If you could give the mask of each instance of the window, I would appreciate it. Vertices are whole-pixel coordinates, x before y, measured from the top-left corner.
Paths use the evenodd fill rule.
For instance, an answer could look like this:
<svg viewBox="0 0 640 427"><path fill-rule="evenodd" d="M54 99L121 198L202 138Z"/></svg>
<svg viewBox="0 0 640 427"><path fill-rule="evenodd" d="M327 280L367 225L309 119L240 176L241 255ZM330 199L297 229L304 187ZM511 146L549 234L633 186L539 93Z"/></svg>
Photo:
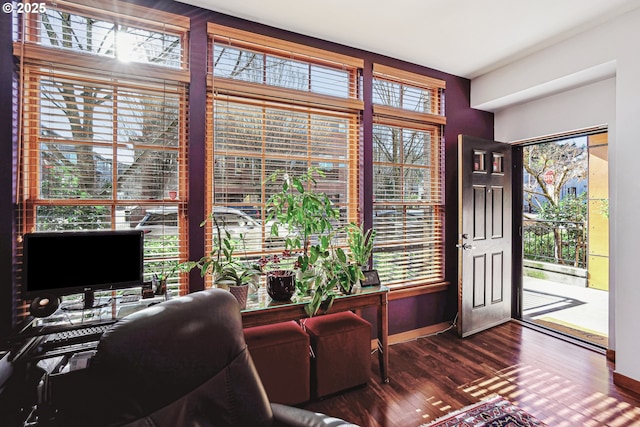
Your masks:
<svg viewBox="0 0 640 427"><path fill-rule="evenodd" d="M297 176L312 167L320 168L324 173L317 186L330 197L341 213L341 222L359 222L360 132L360 113L362 109L359 86L362 61L340 55L229 28L210 24L209 29L211 43L210 96L210 130L208 154L208 211L221 207L236 209L259 220L255 226L244 234L246 254L256 256L283 249L283 243L270 236L270 229L265 223L265 202L276 189L263 185L267 177L277 170L285 170ZM210 236L206 244L212 245Z"/></svg>
<svg viewBox="0 0 640 427"><path fill-rule="evenodd" d="M100 9L64 1L47 4L46 13L21 15L19 39L14 43L14 54L20 58L20 77L22 84L20 136L20 204L20 232L56 230L113 229L152 226L153 232L145 242L145 275L147 279L164 266L186 258L186 239L183 234L186 200L186 112L188 72L185 60L188 19L127 4L103 1ZM180 284L174 277L173 288Z"/></svg>
<svg viewBox="0 0 640 427"><path fill-rule="evenodd" d="M374 89L373 166L374 200L373 224L377 234L373 260L382 282L393 287L421 285L444 280L444 211L443 150L440 126L446 122L443 113L443 96L444 82L374 64Z"/></svg>

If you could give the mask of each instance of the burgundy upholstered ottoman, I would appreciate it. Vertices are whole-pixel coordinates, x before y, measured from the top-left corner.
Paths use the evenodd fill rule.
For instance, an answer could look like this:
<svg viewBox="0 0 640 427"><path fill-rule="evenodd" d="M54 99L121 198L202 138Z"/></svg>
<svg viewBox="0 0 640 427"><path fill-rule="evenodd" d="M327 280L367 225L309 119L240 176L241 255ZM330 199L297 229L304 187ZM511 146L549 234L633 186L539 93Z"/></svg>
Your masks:
<svg viewBox="0 0 640 427"><path fill-rule="evenodd" d="M311 386L314 397L321 397L360 385L366 384L370 375L371 361L371 327L370 323L351 312L342 312L333 314L323 315L304 320L304 326L311 339L311 344L315 357L312 361L312 373Z"/></svg>
<svg viewBox="0 0 640 427"><path fill-rule="evenodd" d="M295 321L291 321L269 325L253 327L244 329L245 340L252 358L269 398L270 402L292 405L308 401L310 397L310 362L309 337Z"/></svg>

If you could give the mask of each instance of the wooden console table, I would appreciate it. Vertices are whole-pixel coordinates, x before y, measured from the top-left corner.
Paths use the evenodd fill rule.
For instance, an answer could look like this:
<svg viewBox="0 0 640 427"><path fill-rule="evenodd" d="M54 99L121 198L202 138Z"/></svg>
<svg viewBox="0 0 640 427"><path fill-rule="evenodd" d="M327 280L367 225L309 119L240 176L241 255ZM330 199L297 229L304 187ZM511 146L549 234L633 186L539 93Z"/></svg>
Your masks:
<svg viewBox="0 0 640 427"><path fill-rule="evenodd" d="M388 293L389 289L385 286L360 287L353 294L337 296L327 314L332 313L357 310L373 306L377 307L377 334L380 374L383 382L389 383L388 370ZM307 301L294 299L286 302L279 302L273 301L265 295L264 297L258 297L256 301L248 300L246 309L242 311L243 327L250 327L258 326L293 320L300 320L308 317L304 308ZM324 311L320 309L317 315L324 315Z"/></svg>

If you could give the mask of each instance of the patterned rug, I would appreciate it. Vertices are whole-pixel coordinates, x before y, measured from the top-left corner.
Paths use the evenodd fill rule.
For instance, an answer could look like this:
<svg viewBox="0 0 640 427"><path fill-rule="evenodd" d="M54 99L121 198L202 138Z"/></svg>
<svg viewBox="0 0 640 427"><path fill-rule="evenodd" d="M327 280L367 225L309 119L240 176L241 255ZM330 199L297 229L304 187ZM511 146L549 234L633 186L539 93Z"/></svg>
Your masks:
<svg viewBox="0 0 640 427"><path fill-rule="evenodd" d="M428 424L425 424L419 427L517 427L546 426L546 425L499 395L492 397L454 412L446 415Z"/></svg>

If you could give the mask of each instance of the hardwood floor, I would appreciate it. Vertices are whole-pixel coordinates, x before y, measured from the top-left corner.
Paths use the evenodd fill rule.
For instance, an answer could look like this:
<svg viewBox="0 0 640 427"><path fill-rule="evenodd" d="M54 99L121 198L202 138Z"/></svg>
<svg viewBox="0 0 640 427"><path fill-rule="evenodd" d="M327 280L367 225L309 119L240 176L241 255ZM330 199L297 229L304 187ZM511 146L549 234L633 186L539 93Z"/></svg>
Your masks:
<svg viewBox="0 0 640 427"><path fill-rule="evenodd" d="M566 427L587 426L640 426L640 397L615 386L612 379L613 364L602 354L547 335L514 322L510 322L462 340L452 333L444 333L390 346L389 351L390 384L380 383L376 355L372 355L371 377L367 386L303 405L307 409L314 410L339 417L365 427L416 427L494 394L500 394L550 426Z"/></svg>

